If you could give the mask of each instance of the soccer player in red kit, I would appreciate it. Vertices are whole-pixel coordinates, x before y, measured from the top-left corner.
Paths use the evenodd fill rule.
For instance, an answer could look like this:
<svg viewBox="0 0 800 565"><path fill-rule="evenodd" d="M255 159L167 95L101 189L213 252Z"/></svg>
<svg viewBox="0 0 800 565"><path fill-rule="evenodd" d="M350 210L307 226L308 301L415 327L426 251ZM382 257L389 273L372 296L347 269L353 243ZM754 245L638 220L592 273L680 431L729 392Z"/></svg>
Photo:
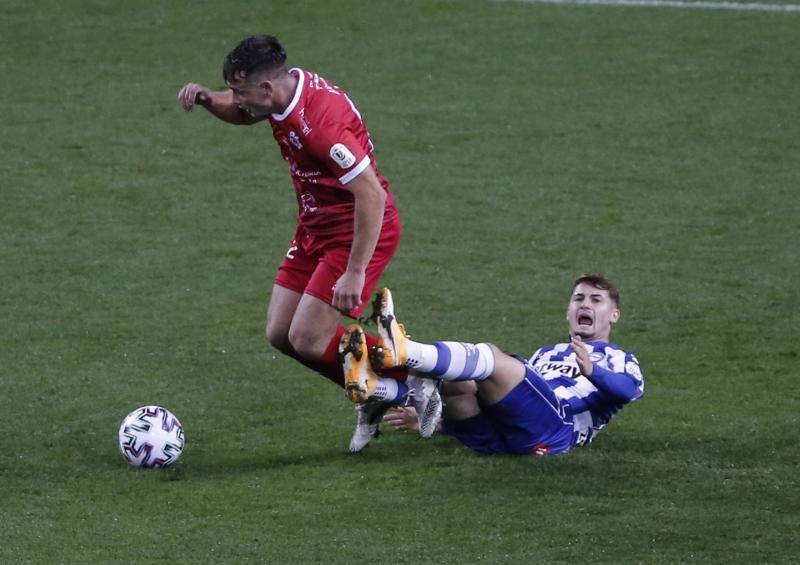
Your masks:
<svg viewBox="0 0 800 565"><path fill-rule="evenodd" d="M342 90L315 73L296 68L287 69L285 50L274 36L251 36L241 41L227 56L222 73L228 89L219 93L197 83L186 84L177 95L181 106L191 112L198 104L223 121L243 126L267 121L290 170L298 205L298 225L275 279L267 313L266 336L269 343L344 387L344 378L338 351L344 333L346 342L351 336L340 323L342 313L357 319L398 244L401 230L399 217L391 190L375 164L372 141L357 108ZM354 401L364 401L368 393L352 383L347 395Z"/></svg>

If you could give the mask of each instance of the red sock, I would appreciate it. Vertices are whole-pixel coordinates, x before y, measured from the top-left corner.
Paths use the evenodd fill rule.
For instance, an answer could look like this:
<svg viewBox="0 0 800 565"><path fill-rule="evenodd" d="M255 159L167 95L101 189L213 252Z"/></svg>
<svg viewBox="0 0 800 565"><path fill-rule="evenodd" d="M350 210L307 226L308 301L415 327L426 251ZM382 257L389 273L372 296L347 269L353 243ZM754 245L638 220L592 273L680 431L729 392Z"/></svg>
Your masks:
<svg viewBox="0 0 800 565"><path fill-rule="evenodd" d="M341 368L339 362L338 349L341 338L346 328L340 325L337 329L335 333L319 361L322 365L331 365L335 364L339 368L341 374ZM366 337L369 341L369 336Z"/></svg>
<svg viewBox="0 0 800 565"><path fill-rule="evenodd" d="M339 326L322 356L318 361L308 361L295 356L301 363L319 373L333 382L344 389L344 375L338 357L338 347L341 337L345 330L344 326Z"/></svg>
<svg viewBox="0 0 800 565"><path fill-rule="evenodd" d="M300 357L293 350L285 353L300 362L300 363L325 377L340 387L344 389L344 377L341 365L339 361L338 350L340 340L346 328L343 326L339 326L320 359L316 361L312 361ZM380 370L380 375L394 379L400 382L405 382L408 374L408 369L406 366ZM377 344L377 338L365 332L365 338L368 349Z"/></svg>
<svg viewBox="0 0 800 565"><path fill-rule="evenodd" d="M344 388L344 377L340 364L322 364L318 362L308 360L299 356L293 351L284 351L285 354L295 359L303 365L320 374L342 388Z"/></svg>
<svg viewBox="0 0 800 565"><path fill-rule="evenodd" d="M380 376L387 377L398 381L404 383L408 376L408 367L403 366L383 369L379 372Z"/></svg>
<svg viewBox="0 0 800 565"><path fill-rule="evenodd" d="M320 361L326 367L335 364L339 381L343 382L343 373L339 362L338 351L339 344L341 337L345 330L344 326L339 326L336 333L326 349ZM405 382L408 374L408 367L396 367L388 369L382 369L379 375L394 379L400 382ZM378 343L377 338L370 334L364 332L366 342L368 350ZM333 379L325 373L322 373L329 378ZM336 372L332 367L331 372Z"/></svg>

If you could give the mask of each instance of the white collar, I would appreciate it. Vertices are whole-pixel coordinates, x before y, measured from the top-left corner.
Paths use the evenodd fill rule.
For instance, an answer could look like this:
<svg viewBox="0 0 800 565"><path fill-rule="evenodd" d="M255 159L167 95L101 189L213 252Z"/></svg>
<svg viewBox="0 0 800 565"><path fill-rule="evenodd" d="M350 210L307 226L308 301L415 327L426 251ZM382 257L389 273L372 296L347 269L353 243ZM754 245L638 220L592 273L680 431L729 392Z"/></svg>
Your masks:
<svg viewBox="0 0 800 565"><path fill-rule="evenodd" d="M298 103L304 86L305 74L301 68L292 68L287 72L291 73L296 71L298 82L292 100L285 110L280 114L272 113L271 115L274 120L278 121L282 121L286 119Z"/></svg>

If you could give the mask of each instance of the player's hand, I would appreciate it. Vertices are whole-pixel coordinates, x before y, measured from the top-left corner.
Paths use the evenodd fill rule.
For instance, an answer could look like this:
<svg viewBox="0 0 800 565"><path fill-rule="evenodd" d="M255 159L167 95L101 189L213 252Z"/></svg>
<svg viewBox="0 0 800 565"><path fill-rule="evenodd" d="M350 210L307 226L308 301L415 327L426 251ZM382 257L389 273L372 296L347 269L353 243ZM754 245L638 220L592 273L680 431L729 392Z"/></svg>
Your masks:
<svg viewBox="0 0 800 565"><path fill-rule="evenodd" d="M188 83L182 88L178 94L178 100L183 109L190 112L194 110L196 104L205 105L211 101L211 91L206 87L202 85L194 83Z"/></svg>
<svg viewBox="0 0 800 565"><path fill-rule="evenodd" d="M593 366L588 352L583 342L581 337L576 335L571 337L572 349L576 354L576 358L581 374L587 377L591 376L593 370Z"/></svg>
<svg viewBox="0 0 800 565"><path fill-rule="evenodd" d="M365 274L361 272L346 270L338 280L334 286L334 292L332 302L333 307L345 313L350 312L361 304L361 295L365 281Z"/></svg>
<svg viewBox="0 0 800 565"><path fill-rule="evenodd" d="M393 407L384 415L383 420L385 422L393 428L397 430L418 430L418 421L415 409L412 407Z"/></svg>

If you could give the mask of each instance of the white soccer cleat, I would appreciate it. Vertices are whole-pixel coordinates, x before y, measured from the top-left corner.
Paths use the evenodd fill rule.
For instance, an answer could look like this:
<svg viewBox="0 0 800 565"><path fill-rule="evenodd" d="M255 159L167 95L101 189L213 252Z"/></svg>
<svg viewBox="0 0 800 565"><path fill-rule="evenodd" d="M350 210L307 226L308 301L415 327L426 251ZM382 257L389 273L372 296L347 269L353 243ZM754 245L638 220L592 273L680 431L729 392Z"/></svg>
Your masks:
<svg viewBox="0 0 800 565"><path fill-rule="evenodd" d="M416 411L419 427L420 436L424 438L430 438L435 432L441 420L443 404L438 388L438 383L435 379L423 378L411 373L405 382L409 389L409 395Z"/></svg>
<svg viewBox="0 0 800 565"><path fill-rule="evenodd" d="M377 368L388 368L407 365L408 361L407 345L408 339L404 326L396 321L394 314L394 308L391 291L387 288L382 288L377 293L373 304L375 321L378 331L378 344L372 348L371 355L372 364Z"/></svg>
<svg viewBox="0 0 800 565"><path fill-rule="evenodd" d="M372 439L378 436L378 427L383 417L392 405L387 402L371 400L364 403L356 405L357 415L357 424L350 441L349 448L349 453L357 453L369 445Z"/></svg>
<svg viewBox="0 0 800 565"><path fill-rule="evenodd" d="M363 403L373 394L377 385L377 376L370 366L368 350L363 329L357 324L352 324L345 331L340 339L339 350L339 356L343 367L345 390L348 397L353 403Z"/></svg>

